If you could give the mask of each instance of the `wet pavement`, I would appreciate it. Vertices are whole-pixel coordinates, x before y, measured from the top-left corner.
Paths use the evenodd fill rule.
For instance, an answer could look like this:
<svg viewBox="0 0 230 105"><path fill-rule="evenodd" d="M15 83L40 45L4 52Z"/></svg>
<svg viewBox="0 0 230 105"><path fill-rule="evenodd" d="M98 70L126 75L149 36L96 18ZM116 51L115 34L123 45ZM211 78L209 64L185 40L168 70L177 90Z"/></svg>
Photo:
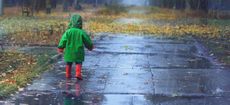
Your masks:
<svg viewBox="0 0 230 105"><path fill-rule="evenodd" d="M7 101L1 103L17 105L99 105L229 105L230 101L230 71L226 69L221 69L203 54L202 50L198 48L196 43L190 38L174 39L159 37L139 36L113 35L106 34L95 38L95 43L96 49L92 52L86 52L86 60L83 65L83 81L78 81L73 78L70 80L65 80L65 64L62 58L55 65L53 69L45 73L38 79L34 80L34 82L22 91ZM74 66L72 73L74 76Z"/></svg>
<svg viewBox="0 0 230 105"><path fill-rule="evenodd" d="M116 20L115 19L114 23L127 24L140 24L145 22L145 21L141 19L131 18L120 18Z"/></svg>

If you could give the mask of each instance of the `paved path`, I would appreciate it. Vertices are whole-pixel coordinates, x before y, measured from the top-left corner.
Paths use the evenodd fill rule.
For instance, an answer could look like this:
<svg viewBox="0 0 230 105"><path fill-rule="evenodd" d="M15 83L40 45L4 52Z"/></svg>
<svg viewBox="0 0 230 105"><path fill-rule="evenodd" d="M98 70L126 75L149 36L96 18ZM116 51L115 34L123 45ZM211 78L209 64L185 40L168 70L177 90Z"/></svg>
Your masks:
<svg viewBox="0 0 230 105"><path fill-rule="evenodd" d="M172 39L141 36L109 35L108 34L95 38L96 48L93 52L86 52L86 60L84 63L83 73L84 79L83 81L77 81L76 79L66 80L64 76L65 62L61 59L55 64L55 68L43 74L40 79L35 80L34 82L10 101L6 102L8 104L14 104L18 105L22 104L37 105L117 105L229 105L230 101L230 71L218 69L218 67L205 57L202 51L194 41L188 38L180 39Z"/></svg>

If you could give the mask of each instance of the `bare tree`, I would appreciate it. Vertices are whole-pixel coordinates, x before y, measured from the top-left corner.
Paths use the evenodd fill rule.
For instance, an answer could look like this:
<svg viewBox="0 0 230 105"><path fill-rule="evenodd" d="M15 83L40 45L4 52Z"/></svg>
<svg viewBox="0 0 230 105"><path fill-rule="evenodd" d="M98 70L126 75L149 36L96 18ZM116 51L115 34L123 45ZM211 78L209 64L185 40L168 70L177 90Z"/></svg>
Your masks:
<svg viewBox="0 0 230 105"><path fill-rule="evenodd" d="M3 15L3 0L0 0L0 16Z"/></svg>

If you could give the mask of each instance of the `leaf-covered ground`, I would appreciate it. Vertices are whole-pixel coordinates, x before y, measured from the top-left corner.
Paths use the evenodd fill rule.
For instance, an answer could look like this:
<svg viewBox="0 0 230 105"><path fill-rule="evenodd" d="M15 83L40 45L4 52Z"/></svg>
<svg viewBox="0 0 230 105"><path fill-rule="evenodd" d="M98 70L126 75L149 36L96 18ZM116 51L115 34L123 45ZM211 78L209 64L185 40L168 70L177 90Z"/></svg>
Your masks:
<svg viewBox="0 0 230 105"><path fill-rule="evenodd" d="M12 51L2 52L0 54L0 67L1 65L0 72L0 99L10 95L11 94L18 90L22 90L28 83L32 81L32 79L36 77L41 73L48 69L51 65L47 64L46 63L51 56L55 54L54 51L47 50L47 52L43 52L45 51L36 54L28 53L24 53Z"/></svg>
<svg viewBox="0 0 230 105"><path fill-rule="evenodd" d="M23 17L5 18L1 19L0 23L0 28L4 28L3 29L7 35L7 39L9 43L31 44L56 45L58 42L62 34L65 30L71 13L76 13L81 14L84 20L84 28L88 31L94 33L102 32L123 33L133 34L133 33L141 35L145 34L148 35L153 35L175 37L181 37L189 35L192 35L206 40L205 44L209 42L209 39L217 43L221 41L225 43L230 43L228 39L230 39L230 19L223 20L221 19L203 18L208 17L199 12L195 11L184 11L170 10L168 9L132 7L128 8L120 7L121 8L113 7L105 7L96 9L92 9L91 7L82 11L78 11L66 13L60 12L54 12L50 15L40 12L34 17ZM134 23L123 24L122 22L118 22L116 21L123 18L127 20L130 19L138 19L143 21L138 24ZM226 53L229 52L229 48L224 47ZM221 44L218 48L214 47L214 50L219 49L223 46ZM223 60L229 62L229 54L227 53L227 60ZM139 10L139 12L133 11L134 9Z"/></svg>
<svg viewBox="0 0 230 105"><path fill-rule="evenodd" d="M186 12L171 10L155 8L133 8L143 10L144 14L142 13L130 13L130 8L126 8L128 9L119 13L115 12L121 9L100 8L95 11L84 10L86 11L76 12L82 15L85 23L84 27L87 31L95 33L101 32L124 33L128 33L132 34L134 33L143 35L143 34L168 36L179 37L186 35L194 35L199 37L210 38L217 38L222 37L229 38L230 30L230 24L222 24L227 22L230 23L230 19L223 22L220 20L208 19L204 19L201 17L192 17ZM0 27L3 28L8 35L9 42L21 43L44 44L57 44L62 34L65 30L69 19L70 13L54 13L48 16L41 13L37 14L37 18L29 18L21 17L7 18L0 21L1 24ZM133 23L125 24L115 22L116 20L121 18L132 19L138 19L143 20L143 23L137 24Z"/></svg>
<svg viewBox="0 0 230 105"><path fill-rule="evenodd" d="M56 43L58 39L65 30L65 23L63 23L62 19L39 19L28 17L14 17L12 18L7 18L0 21L0 26L3 30L4 28L4 32L6 35L8 42L13 43L20 43L27 44L31 43L42 44L54 44Z"/></svg>
<svg viewBox="0 0 230 105"><path fill-rule="evenodd" d="M178 37L186 35L193 35L197 36L213 38L217 38L222 36L226 36L230 34L230 26L222 27L203 25L177 25L175 26L169 25L160 26L154 25L149 24L151 25L142 24L144 25L134 24L127 24L109 23L91 22L89 22L86 27L86 29L90 31L95 33L100 32L112 32L117 33L115 32L126 33L139 33L143 35L143 34L158 35L169 36L173 36Z"/></svg>
<svg viewBox="0 0 230 105"><path fill-rule="evenodd" d="M34 17L21 17L19 16L11 18L5 17L1 19L0 23L0 27L4 32L7 36L7 42L11 43L28 44L56 45L58 42L62 34L65 30L71 13L76 13L81 14L84 20L84 27L87 31L95 33L101 32L124 33L133 34L133 33L141 35L145 34L149 35L153 35L175 37L181 37L191 35L207 40L211 39L217 41L217 42L222 41L225 43L229 43L230 35L230 19L223 20L221 19L203 18L208 17L199 12L195 11L181 11L165 9L156 8L128 7L130 8L118 7L106 7L95 9L91 7L82 11L74 11L66 13L56 11L49 15L42 12L37 13ZM138 19L143 21L138 24L134 23L123 24L122 22L117 22L117 20L122 19ZM133 11L134 10L139 10L139 12ZM225 48L225 50L229 50Z"/></svg>
<svg viewBox="0 0 230 105"><path fill-rule="evenodd" d="M28 75L31 73L31 69L33 68L36 63L35 59L33 59L34 57L30 58L32 57L30 55L13 52L1 52L0 55L0 61L1 59L0 66L1 66L0 73L1 73L0 78L0 97L6 96L8 94L13 92L11 91L14 91L22 87L23 85L24 87L30 78L31 80L31 75Z"/></svg>

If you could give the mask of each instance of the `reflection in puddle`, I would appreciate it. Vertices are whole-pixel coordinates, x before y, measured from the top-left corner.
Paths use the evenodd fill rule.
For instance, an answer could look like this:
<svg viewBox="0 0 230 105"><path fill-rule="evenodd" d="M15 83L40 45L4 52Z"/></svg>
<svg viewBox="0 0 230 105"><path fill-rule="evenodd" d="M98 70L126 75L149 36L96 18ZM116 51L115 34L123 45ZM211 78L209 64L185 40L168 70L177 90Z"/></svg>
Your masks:
<svg viewBox="0 0 230 105"><path fill-rule="evenodd" d="M65 83L66 89L64 93L63 91L64 99L64 105L83 105L84 103L82 101L82 97L80 93L81 88L80 84L76 81L74 85L73 85L72 85L70 80L66 80L66 85ZM75 92L72 92L72 87L74 86Z"/></svg>
<svg viewBox="0 0 230 105"><path fill-rule="evenodd" d="M27 91L19 96L18 95L14 103L10 103L12 104L19 105L23 104L30 105L82 105L84 104L82 96L83 95L79 92L81 91L81 87L78 81L65 80L65 84L63 88L64 90L63 92L57 91L36 91L30 90L32 91Z"/></svg>
<svg viewBox="0 0 230 105"><path fill-rule="evenodd" d="M192 59L188 60L189 66L189 68L195 69L198 68L204 68L202 69L210 68L211 67L211 63L206 59L204 58L200 58L199 57Z"/></svg>

